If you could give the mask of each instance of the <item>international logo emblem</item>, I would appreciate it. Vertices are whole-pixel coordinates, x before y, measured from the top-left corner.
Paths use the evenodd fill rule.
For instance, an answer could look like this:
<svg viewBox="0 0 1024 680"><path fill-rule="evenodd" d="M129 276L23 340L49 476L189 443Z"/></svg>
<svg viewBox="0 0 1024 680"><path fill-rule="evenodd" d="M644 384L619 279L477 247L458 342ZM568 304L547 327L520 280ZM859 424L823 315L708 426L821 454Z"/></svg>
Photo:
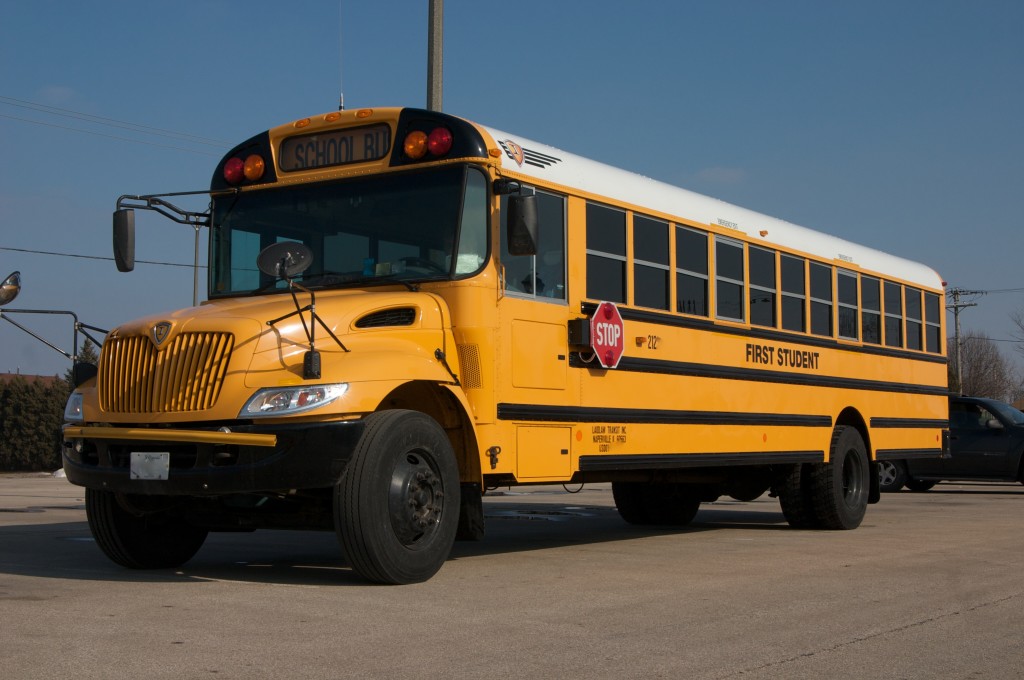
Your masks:
<svg viewBox="0 0 1024 680"><path fill-rule="evenodd" d="M511 140L505 140L500 142L501 145L510 159L514 160L520 167L523 164L525 155L522 147Z"/></svg>
<svg viewBox="0 0 1024 680"><path fill-rule="evenodd" d="M162 343L166 340L170 333L171 327L171 322L161 322L154 325L151 331L151 337L156 347L160 347Z"/></svg>

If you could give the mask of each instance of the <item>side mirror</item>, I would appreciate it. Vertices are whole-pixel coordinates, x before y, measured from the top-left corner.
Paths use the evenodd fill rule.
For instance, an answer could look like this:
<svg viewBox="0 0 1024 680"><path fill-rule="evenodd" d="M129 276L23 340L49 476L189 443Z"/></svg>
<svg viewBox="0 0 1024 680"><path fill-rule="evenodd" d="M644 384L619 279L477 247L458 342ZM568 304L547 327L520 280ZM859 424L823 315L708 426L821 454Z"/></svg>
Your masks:
<svg viewBox="0 0 1024 680"><path fill-rule="evenodd" d="M507 250L511 256L536 255L537 249L539 226L537 202L537 195L511 195L508 200L507 231Z"/></svg>
<svg viewBox="0 0 1024 680"><path fill-rule="evenodd" d="M0 283L0 307L1 307L11 302L16 298L20 291L20 272L15 271Z"/></svg>
<svg viewBox="0 0 1024 680"><path fill-rule="evenodd" d="M78 362L73 365L72 372L72 380L74 387L78 387L94 377L98 374L98 367L93 364L85 362Z"/></svg>
<svg viewBox="0 0 1024 680"><path fill-rule="evenodd" d="M117 267L120 272L129 272L134 269L135 255L135 230L134 209L118 209L113 214L113 253Z"/></svg>

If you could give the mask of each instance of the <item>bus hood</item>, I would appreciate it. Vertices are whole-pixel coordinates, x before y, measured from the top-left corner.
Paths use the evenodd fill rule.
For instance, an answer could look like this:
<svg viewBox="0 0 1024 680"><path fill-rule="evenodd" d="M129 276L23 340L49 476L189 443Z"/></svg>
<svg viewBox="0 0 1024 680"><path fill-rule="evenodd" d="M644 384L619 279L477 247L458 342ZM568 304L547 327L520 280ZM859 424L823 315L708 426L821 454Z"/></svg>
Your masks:
<svg viewBox="0 0 1024 680"><path fill-rule="evenodd" d="M237 410L239 400L253 388L303 383L303 358L313 344L321 356L322 382L409 380L409 362L429 367L432 375L448 376L435 359L436 350L446 347L446 321L450 324L449 310L442 299L428 292L396 291L319 291L314 304L318 322L312 320L309 293L296 292L300 312L288 294L214 300L196 307L145 317L117 327L107 335L101 356L97 385L103 410L122 414L137 413L201 411ZM168 395L171 403L152 399L151 395ZM190 394L211 396L193 399Z"/></svg>

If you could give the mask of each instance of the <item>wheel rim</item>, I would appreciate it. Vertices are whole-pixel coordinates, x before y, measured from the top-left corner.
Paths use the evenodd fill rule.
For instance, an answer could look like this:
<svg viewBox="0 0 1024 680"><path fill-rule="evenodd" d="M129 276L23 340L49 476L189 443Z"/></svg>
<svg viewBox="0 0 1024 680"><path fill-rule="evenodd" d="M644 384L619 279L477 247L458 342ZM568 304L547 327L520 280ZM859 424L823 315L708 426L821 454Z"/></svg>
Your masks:
<svg viewBox="0 0 1024 680"><path fill-rule="evenodd" d="M855 507L859 502L860 497L864 492L864 482L865 478L864 471L863 462L855 450L850 450L845 457L844 455L842 476L843 494L845 501L849 507Z"/></svg>
<svg viewBox="0 0 1024 680"><path fill-rule="evenodd" d="M444 506L444 495L443 482L432 458L426 452L413 451L398 459L392 474L389 496L389 507L392 527L397 540L404 546L413 549L428 543L436 533Z"/></svg>
<svg viewBox="0 0 1024 680"><path fill-rule="evenodd" d="M879 463L879 479L881 485L889 485L894 483L896 479L896 469L895 464L889 461L884 461Z"/></svg>

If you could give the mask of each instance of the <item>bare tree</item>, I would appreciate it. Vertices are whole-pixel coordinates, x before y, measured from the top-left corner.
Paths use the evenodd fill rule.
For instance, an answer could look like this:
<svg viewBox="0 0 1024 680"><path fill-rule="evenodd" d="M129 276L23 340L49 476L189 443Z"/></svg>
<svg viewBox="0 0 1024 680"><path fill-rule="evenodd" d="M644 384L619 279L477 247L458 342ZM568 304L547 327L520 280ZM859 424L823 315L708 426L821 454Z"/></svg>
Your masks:
<svg viewBox="0 0 1024 680"><path fill-rule="evenodd" d="M990 398L1007 401L1011 400L1020 392L1021 378L1014 366L1005 360L995 343L984 333L972 331L961 337L963 364L962 368L963 386L956 385L956 356L950 357L949 369L951 390L965 395Z"/></svg>
<svg viewBox="0 0 1024 680"><path fill-rule="evenodd" d="M1016 351L1024 356L1024 309L1011 314L1011 319L1017 328L1017 332L1014 333L1014 337L1017 342Z"/></svg>

